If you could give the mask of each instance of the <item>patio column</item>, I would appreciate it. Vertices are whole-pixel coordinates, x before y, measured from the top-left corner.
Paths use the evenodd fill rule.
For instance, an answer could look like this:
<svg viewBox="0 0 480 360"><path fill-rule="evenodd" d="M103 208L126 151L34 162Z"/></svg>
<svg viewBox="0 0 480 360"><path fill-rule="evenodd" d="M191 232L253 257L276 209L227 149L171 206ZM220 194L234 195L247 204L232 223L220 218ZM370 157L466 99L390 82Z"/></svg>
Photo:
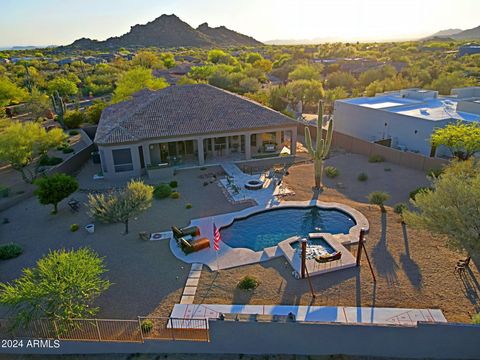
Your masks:
<svg viewBox="0 0 480 360"><path fill-rule="evenodd" d="M198 161L199 165L204 165L205 161L204 156L204 147L203 138L199 138L197 139L197 143Z"/></svg>
<svg viewBox="0 0 480 360"><path fill-rule="evenodd" d="M291 146L290 151L291 155L296 155L296 151L297 135L297 128L295 128L291 130Z"/></svg>
<svg viewBox="0 0 480 360"><path fill-rule="evenodd" d="M147 165L153 165L151 164L150 151L150 145L147 143L143 143L142 146L144 159L145 167L149 166Z"/></svg>
<svg viewBox="0 0 480 360"><path fill-rule="evenodd" d="M251 134L249 133L247 133L243 136L245 136L245 159L247 160L251 159Z"/></svg>
<svg viewBox="0 0 480 360"><path fill-rule="evenodd" d="M275 136L275 141L277 145L277 149L280 150L282 149L281 144L282 146L281 135L281 131L276 131Z"/></svg>

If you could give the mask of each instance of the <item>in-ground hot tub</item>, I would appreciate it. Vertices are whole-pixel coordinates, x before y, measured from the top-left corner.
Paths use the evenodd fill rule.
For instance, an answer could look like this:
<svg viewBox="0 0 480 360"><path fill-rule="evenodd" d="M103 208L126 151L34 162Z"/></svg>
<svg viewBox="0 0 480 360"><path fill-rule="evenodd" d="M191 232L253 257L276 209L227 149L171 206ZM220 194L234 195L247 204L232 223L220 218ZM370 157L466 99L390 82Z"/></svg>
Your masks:
<svg viewBox="0 0 480 360"><path fill-rule="evenodd" d="M247 182L246 181L245 185L244 185L246 189L251 190L258 190L262 188L263 186L263 181L259 180L251 180Z"/></svg>

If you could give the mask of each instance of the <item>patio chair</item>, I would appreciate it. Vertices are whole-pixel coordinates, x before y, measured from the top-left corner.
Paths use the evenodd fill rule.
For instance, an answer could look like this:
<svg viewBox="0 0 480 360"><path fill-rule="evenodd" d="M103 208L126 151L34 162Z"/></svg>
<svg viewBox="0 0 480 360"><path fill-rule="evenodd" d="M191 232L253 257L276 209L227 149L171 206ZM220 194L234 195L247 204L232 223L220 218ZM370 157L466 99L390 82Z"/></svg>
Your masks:
<svg viewBox="0 0 480 360"><path fill-rule="evenodd" d="M68 202L68 204L73 212L79 212L80 202L74 198L71 198Z"/></svg>
<svg viewBox="0 0 480 360"><path fill-rule="evenodd" d="M466 258L467 259L457 261L454 271L454 273L458 273L459 274L464 273L469 266L470 261L471 257L470 256Z"/></svg>

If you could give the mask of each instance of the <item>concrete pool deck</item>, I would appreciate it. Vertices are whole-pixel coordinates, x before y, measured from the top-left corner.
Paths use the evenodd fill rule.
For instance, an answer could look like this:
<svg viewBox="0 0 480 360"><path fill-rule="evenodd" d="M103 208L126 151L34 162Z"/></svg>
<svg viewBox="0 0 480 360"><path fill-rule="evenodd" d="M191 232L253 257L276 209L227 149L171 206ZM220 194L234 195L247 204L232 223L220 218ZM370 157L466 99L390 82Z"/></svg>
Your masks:
<svg viewBox="0 0 480 360"><path fill-rule="evenodd" d="M373 324L411 326L416 326L418 322L435 322L446 323L447 321L441 310L437 309L416 309L396 308L366 307L322 306L268 305L231 305L209 304L176 304L173 309L170 317L184 319L186 322L185 327L189 326L188 319L210 319L214 320L218 319L220 313L227 314L258 315L275 315L286 316L290 313L295 314L295 321L300 322L317 322L340 323ZM260 317L257 321L261 321Z"/></svg>
<svg viewBox="0 0 480 360"><path fill-rule="evenodd" d="M295 271L299 272L300 261L288 243L294 241L297 237L287 239L276 246L266 248L261 251L254 251L247 248L233 248L220 241L220 250L216 253L213 248L213 224L220 228L230 225L233 221L271 209L296 207L300 208L315 206L325 209L334 209L343 211L353 218L356 223L350 230L348 234L336 234L320 233L335 250L342 251L342 259L322 264L313 260L307 261L307 268L311 276L345 268L355 266L355 259L343 245L357 243L361 228L369 230L369 224L365 216L358 211L346 205L338 203L328 203L315 200L310 201L285 201L275 205L265 204L255 206L236 212L192 220L189 226L198 226L202 237L210 239L211 244L210 248L186 255L178 246L175 239L170 239L170 249L177 258L187 263L200 263L206 265L213 271L266 261L281 256L285 256Z"/></svg>

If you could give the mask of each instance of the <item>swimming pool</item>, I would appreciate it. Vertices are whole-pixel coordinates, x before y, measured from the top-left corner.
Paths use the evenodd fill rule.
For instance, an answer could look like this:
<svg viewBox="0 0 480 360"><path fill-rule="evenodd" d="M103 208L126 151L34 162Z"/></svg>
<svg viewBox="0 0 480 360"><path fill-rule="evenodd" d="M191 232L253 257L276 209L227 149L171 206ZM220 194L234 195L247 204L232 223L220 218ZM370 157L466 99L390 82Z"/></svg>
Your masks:
<svg viewBox="0 0 480 360"><path fill-rule="evenodd" d="M355 226L356 222L353 218L343 211L334 209L323 209L315 206L301 208L285 207L267 210L260 213L253 214L245 218L236 220L230 225L221 229L220 230L222 241L232 248L248 248L255 251L260 251L268 247L275 246L280 242L293 236L307 237L310 232L318 232L336 234L348 234L351 227Z"/></svg>

